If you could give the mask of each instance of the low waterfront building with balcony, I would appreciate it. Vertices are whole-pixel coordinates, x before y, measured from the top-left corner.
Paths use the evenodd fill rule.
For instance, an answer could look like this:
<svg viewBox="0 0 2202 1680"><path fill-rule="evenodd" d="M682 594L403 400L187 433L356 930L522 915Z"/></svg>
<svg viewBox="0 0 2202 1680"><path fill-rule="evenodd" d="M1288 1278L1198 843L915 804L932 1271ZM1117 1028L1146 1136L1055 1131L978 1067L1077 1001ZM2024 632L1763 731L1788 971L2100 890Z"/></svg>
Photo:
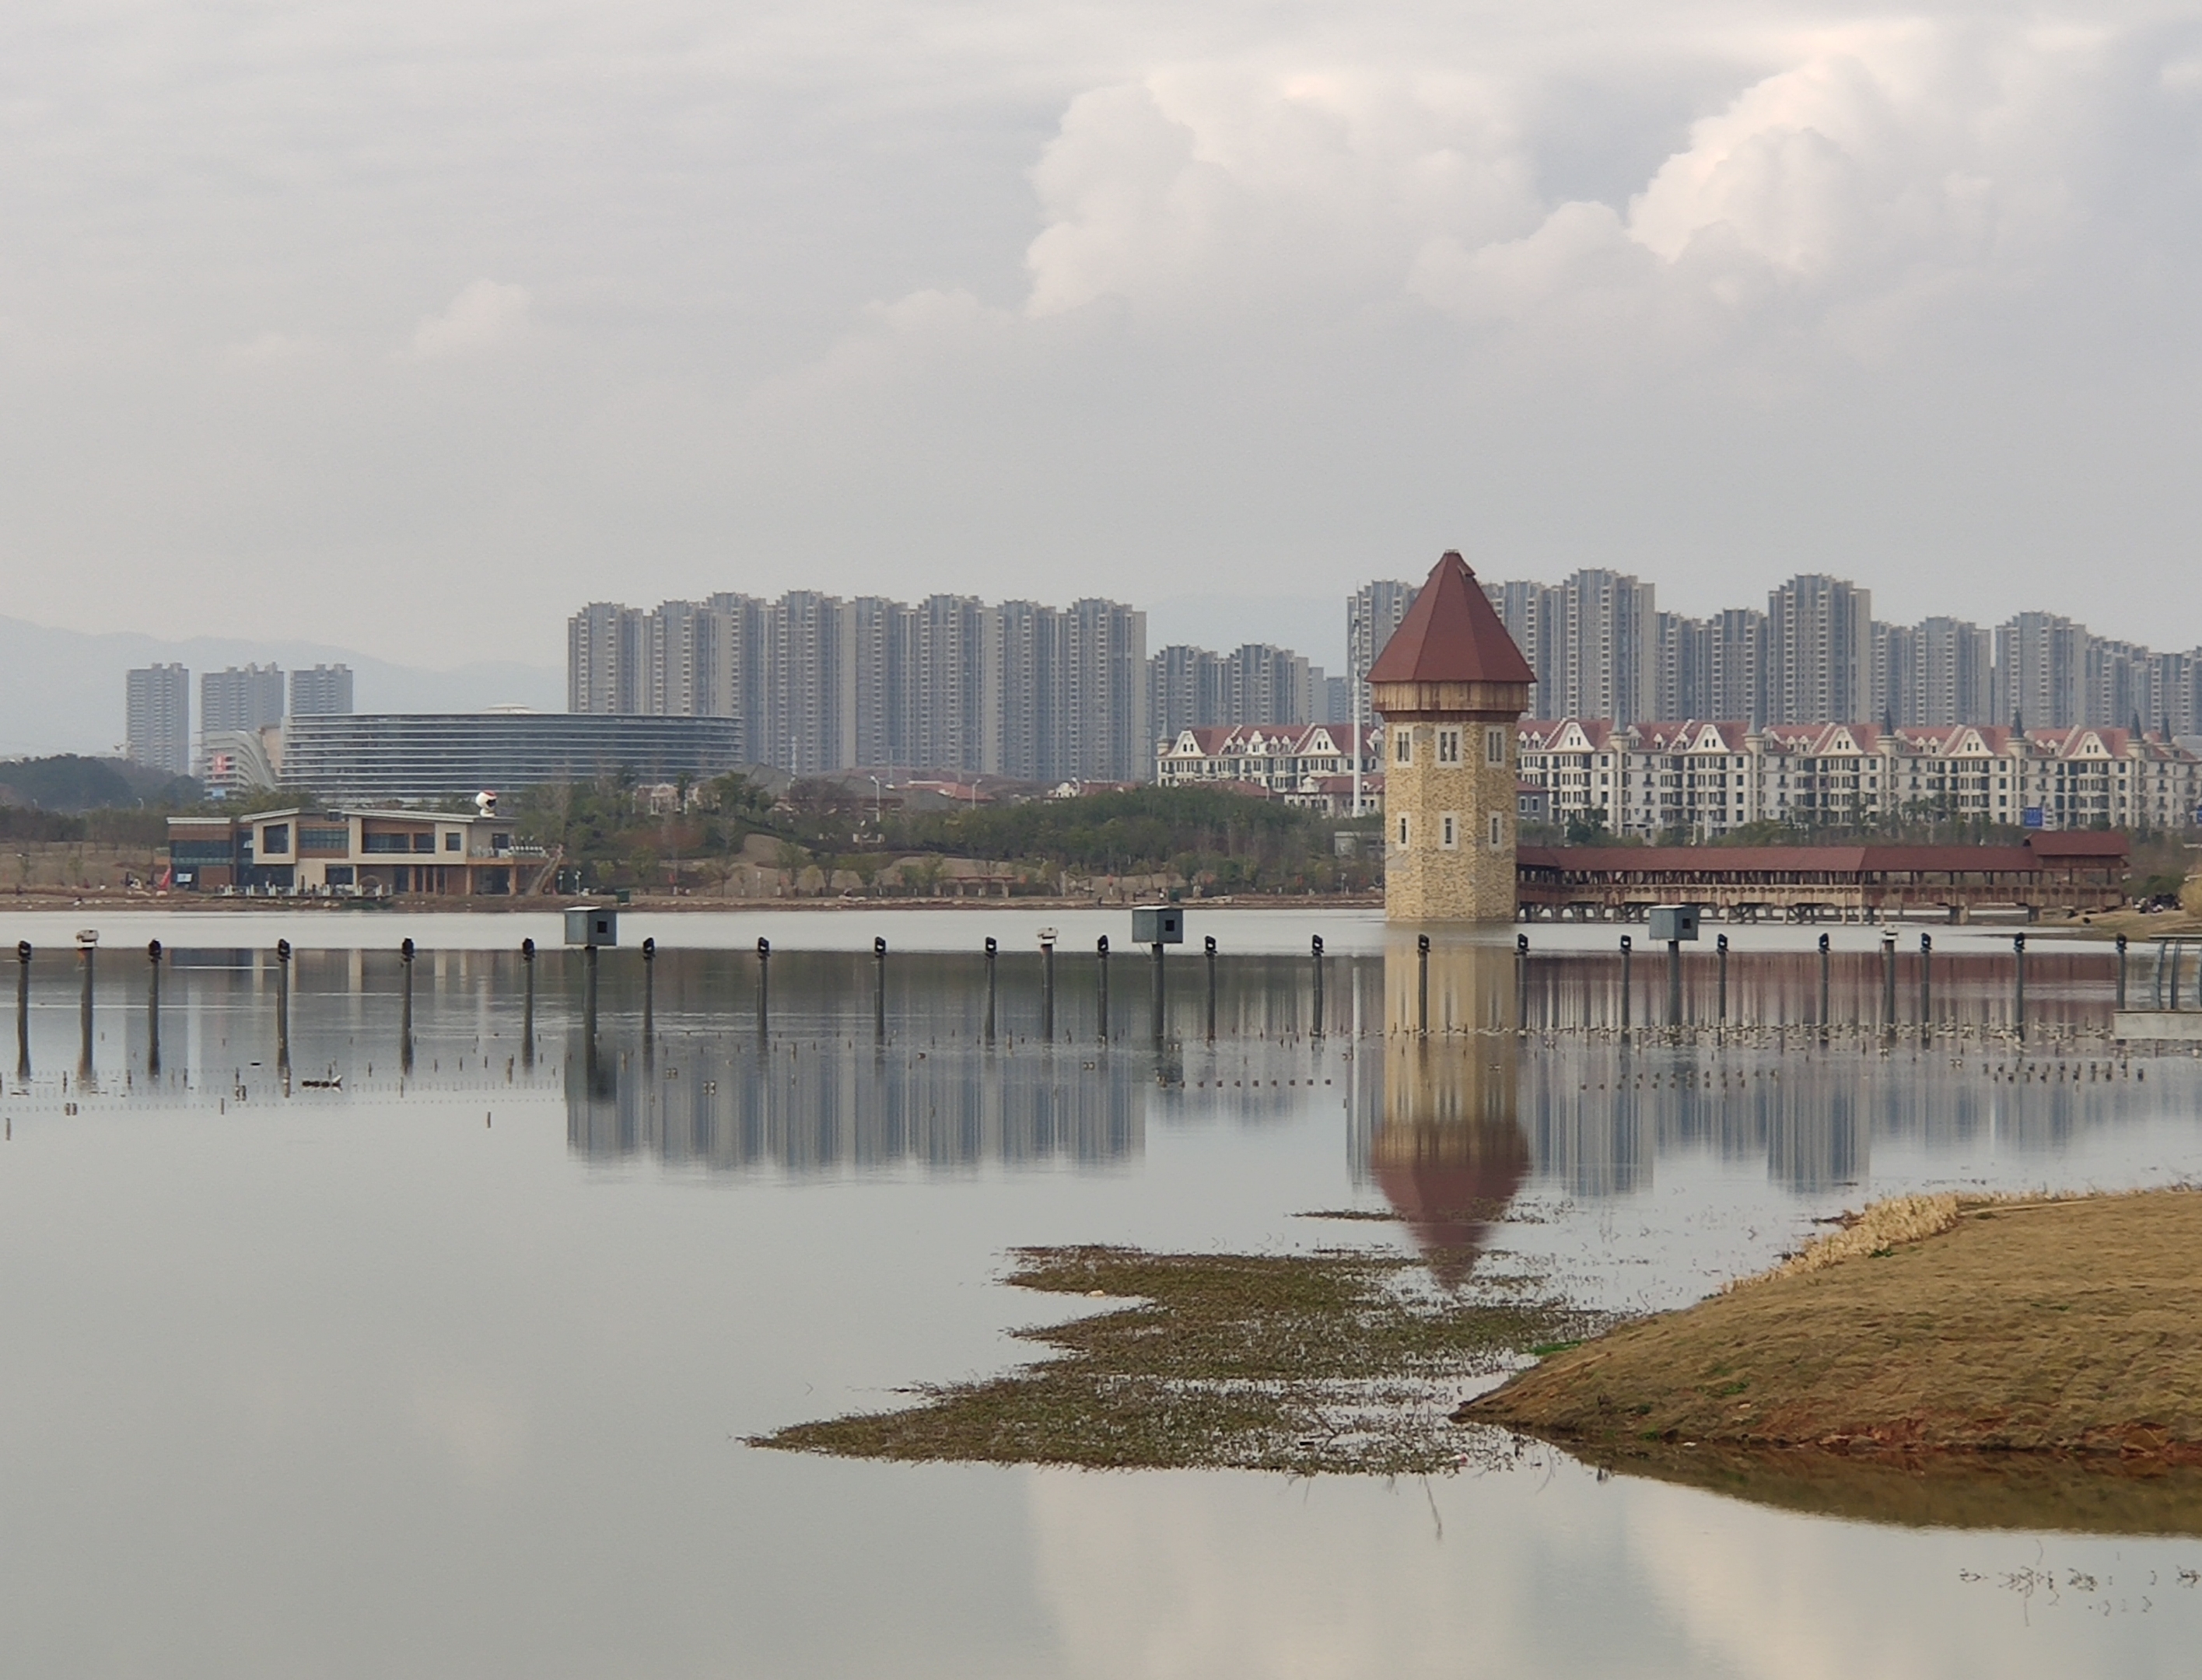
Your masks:
<svg viewBox="0 0 2202 1680"><path fill-rule="evenodd" d="M374 807L337 810L295 807L238 816L179 816L168 818L169 866L166 885L177 891L376 898L416 894L442 897L503 897L533 892L550 865L541 849L515 846L510 821L493 812L467 814Z"/></svg>

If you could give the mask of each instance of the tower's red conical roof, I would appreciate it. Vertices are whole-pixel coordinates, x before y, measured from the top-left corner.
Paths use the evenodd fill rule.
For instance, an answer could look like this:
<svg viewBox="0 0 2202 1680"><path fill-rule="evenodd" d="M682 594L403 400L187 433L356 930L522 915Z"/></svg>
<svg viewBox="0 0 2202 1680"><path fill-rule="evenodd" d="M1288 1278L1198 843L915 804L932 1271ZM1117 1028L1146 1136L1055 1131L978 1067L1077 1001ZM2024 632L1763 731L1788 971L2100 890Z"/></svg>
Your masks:
<svg viewBox="0 0 2202 1680"><path fill-rule="evenodd" d="M1374 683L1534 683L1535 676L1458 551L1447 551L1432 571L1409 611L1369 670L1368 680Z"/></svg>

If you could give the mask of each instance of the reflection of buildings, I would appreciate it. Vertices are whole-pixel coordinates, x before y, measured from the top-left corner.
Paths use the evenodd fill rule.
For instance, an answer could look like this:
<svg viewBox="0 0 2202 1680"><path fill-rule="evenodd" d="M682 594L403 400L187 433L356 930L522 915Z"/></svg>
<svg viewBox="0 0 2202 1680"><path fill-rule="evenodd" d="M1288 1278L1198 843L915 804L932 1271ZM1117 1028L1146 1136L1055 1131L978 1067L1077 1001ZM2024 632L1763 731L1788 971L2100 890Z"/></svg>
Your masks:
<svg viewBox="0 0 2202 1680"><path fill-rule="evenodd" d="M1386 1027L1381 1117L1370 1141L1369 1164L1377 1184L1407 1223L1437 1277L1451 1285L1463 1281L1492 1223L1501 1216L1529 1169L1529 1151L1516 1119L1518 1077L1514 960L1510 951L1481 944L1434 942L1428 963L1428 1035L1422 1035L1422 968L1413 936L1398 933L1387 944L1385 965Z"/></svg>
<svg viewBox="0 0 2202 1680"><path fill-rule="evenodd" d="M592 1158L652 1154L670 1164L730 1170L768 1166L804 1172L910 1164L942 1168L1059 1160L1098 1164L1134 1158L1144 1151L1146 1099L1155 1076L1145 1057L1067 1047L989 1052L975 1046L937 1046L926 1052L845 1040L795 1040L680 1046L646 1060L633 1045L601 1044L592 1074L580 1047L573 1051L566 1084L569 1147Z"/></svg>

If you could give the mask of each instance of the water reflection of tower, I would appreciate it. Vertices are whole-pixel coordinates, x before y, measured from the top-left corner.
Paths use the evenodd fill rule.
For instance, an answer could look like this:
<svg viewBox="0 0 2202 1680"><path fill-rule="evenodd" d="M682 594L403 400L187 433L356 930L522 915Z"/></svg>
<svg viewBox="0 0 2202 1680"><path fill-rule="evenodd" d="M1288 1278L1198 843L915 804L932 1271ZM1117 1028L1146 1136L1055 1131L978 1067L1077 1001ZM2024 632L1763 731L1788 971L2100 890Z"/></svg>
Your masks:
<svg viewBox="0 0 2202 1680"><path fill-rule="evenodd" d="M1406 932L1387 940L1385 963L1386 1028L1381 1117L1369 1142L1369 1165L1378 1185L1406 1222L1437 1277L1451 1286L1464 1280L1481 1247L1527 1174L1530 1156L1517 1119L1519 1067L1514 959L1510 950L1467 938L1434 938L1428 956L1428 1034L1422 1033L1422 959L1414 934Z"/></svg>

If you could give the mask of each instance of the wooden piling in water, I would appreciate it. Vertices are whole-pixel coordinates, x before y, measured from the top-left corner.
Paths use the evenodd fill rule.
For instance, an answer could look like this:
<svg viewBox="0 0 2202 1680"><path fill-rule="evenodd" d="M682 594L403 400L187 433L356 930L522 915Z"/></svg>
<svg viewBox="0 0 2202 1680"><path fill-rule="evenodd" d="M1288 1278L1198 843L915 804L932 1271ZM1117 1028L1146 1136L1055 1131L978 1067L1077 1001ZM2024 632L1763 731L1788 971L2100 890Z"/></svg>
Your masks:
<svg viewBox="0 0 2202 1680"><path fill-rule="evenodd" d="M1218 944L1213 936L1205 936L1204 943L1206 968L1206 997L1205 1035L1207 1041L1212 1045L1216 1037Z"/></svg>
<svg viewBox="0 0 2202 1680"><path fill-rule="evenodd" d="M16 1018L18 1045L17 1077L27 1081L32 1072L28 1025L30 966L34 949L28 940L18 942L16 952L19 964L16 1003Z"/></svg>
<svg viewBox="0 0 2202 1680"><path fill-rule="evenodd" d="M1110 1040L1109 958L1110 945L1107 935L1102 934L1097 941L1098 1005L1098 1041L1104 1045Z"/></svg>
<svg viewBox="0 0 2202 1680"><path fill-rule="evenodd" d="M150 941L147 947L148 970L147 1025L148 1035L147 1070L149 1078L157 1078L161 1071L160 1021L160 977L162 947L161 941L156 939Z"/></svg>
<svg viewBox="0 0 2202 1680"><path fill-rule="evenodd" d="M983 1029L985 1042L991 1046L996 1040L997 970L998 941L990 934L984 941L986 985L986 1003Z"/></svg>
<svg viewBox="0 0 2202 1680"><path fill-rule="evenodd" d="M413 1064L413 966L415 952L414 941L409 937L402 940L399 949L401 962L401 1030L400 1064L402 1075L410 1075Z"/></svg>

